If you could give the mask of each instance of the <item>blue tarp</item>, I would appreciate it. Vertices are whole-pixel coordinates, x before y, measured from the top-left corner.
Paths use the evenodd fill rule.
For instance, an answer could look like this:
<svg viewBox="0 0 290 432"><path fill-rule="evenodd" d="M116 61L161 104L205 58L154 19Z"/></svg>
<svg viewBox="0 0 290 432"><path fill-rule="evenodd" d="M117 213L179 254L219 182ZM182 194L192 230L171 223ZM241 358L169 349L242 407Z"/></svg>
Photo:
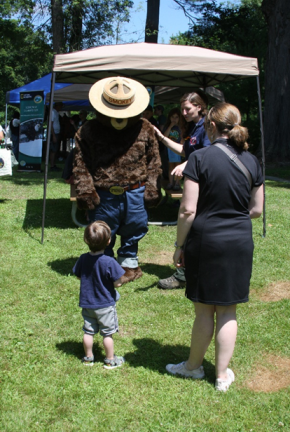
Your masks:
<svg viewBox="0 0 290 432"><path fill-rule="evenodd" d="M20 105L20 92L30 91L34 91L43 90L45 99L46 94L51 91L51 79L52 75L51 73L41 78L31 82L23 86L13 90L6 92L6 104L15 105ZM55 83L55 90L56 90L72 85L68 83Z"/></svg>
<svg viewBox="0 0 290 432"><path fill-rule="evenodd" d="M31 82L23 86L13 90L6 92L6 104L9 105L18 106L20 103L20 93L27 91L33 91L44 90L44 101L47 93L50 93L51 89L51 80L52 74L50 73L41 78ZM71 111L77 111L83 109L89 110L91 108L88 100L78 100L74 101L68 101L64 102L64 110ZM55 83L54 89L58 90L71 85L73 85L69 83Z"/></svg>

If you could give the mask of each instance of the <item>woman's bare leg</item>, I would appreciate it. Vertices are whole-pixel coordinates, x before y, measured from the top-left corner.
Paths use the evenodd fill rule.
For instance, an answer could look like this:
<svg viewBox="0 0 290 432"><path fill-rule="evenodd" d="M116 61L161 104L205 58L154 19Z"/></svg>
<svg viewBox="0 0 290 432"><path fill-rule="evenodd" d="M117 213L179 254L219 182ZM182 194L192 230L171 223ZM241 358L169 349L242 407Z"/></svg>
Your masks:
<svg viewBox="0 0 290 432"><path fill-rule="evenodd" d="M215 359L216 377L224 380L227 379L227 368L232 357L235 345L237 333L236 308L236 305L229 306L216 306L216 323L215 346Z"/></svg>
<svg viewBox="0 0 290 432"><path fill-rule="evenodd" d="M203 359L209 345L212 339L214 331L214 318L215 306L198 303L194 303L195 307L195 311L196 315L192 330L190 353L188 361L186 363L186 368L189 370L197 369L202 365Z"/></svg>

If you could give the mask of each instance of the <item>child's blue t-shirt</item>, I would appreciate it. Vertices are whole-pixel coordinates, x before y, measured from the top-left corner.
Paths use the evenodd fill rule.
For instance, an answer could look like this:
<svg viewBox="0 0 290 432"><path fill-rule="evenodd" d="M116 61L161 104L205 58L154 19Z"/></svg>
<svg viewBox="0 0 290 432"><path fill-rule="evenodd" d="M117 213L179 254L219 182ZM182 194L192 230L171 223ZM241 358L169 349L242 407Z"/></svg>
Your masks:
<svg viewBox="0 0 290 432"><path fill-rule="evenodd" d="M73 268L73 274L81 279L80 288L79 307L93 309L99 309L115 305L116 299L116 291L114 287L114 282L120 278L125 272L123 268L118 263L114 258L102 254L98 255L92 255L87 253L80 256L80 257Z"/></svg>
<svg viewBox="0 0 290 432"><path fill-rule="evenodd" d="M180 128L176 125L174 125L171 129L168 137L173 141L177 143L180 143L181 139L181 132ZM181 162L181 156L172 151L171 149L167 148L168 156L168 161L170 162L174 162L178 163Z"/></svg>

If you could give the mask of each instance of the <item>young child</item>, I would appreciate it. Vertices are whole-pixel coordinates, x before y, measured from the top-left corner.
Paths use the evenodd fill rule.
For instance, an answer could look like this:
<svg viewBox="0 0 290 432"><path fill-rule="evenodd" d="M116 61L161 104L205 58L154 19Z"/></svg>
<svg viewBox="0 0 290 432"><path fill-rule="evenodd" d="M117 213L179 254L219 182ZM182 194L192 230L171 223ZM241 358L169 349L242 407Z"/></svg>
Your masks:
<svg viewBox="0 0 290 432"><path fill-rule="evenodd" d="M93 347L93 338L95 334L99 332L103 338L103 343L106 355L104 362L104 368L111 369L121 366L125 360L123 357L114 355L114 344L112 335L118 331L118 320L116 310L116 302L120 296L114 288L122 285L120 279L125 272L123 268L111 257L104 255L104 250L111 240L111 231L109 226L103 221L95 221L86 227L84 234L84 241L89 246L90 252L81 255L73 268L73 272L80 280L80 297L79 306L82 307L82 315L84 319L84 324L83 329L84 333L83 342L85 356L82 360L83 364L92 366L94 362Z"/></svg>
<svg viewBox="0 0 290 432"><path fill-rule="evenodd" d="M164 128L163 132L165 137L169 137L173 141L180 144L182 137L182 132L180 126L181 117L181 113L179 108L173 108L169 113ZM174 178L174 177L171 173L173 169L181 163L181 156L173 151L167 147L168 155L169 179L169 183L166 188L168 190L180 191L181 189L179 180ZM180 145L180 154L182 150L182 145Z"/></svg>

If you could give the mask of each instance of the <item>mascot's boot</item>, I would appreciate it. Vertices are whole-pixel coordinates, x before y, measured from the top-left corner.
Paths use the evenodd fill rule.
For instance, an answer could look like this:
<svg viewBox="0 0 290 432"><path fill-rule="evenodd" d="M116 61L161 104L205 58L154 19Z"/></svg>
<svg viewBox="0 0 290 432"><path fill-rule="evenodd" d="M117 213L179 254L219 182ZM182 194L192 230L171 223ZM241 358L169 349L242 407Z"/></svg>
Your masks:
<svg viewBox="0 0 290 432"><path fill-rule="evenodd" d="M135 268L123 267L124 271L125 269L125 273L121 278L121 283L124 284L132 281L141 277L142 275L142 271L140 267L139 266Z"/></svg>

